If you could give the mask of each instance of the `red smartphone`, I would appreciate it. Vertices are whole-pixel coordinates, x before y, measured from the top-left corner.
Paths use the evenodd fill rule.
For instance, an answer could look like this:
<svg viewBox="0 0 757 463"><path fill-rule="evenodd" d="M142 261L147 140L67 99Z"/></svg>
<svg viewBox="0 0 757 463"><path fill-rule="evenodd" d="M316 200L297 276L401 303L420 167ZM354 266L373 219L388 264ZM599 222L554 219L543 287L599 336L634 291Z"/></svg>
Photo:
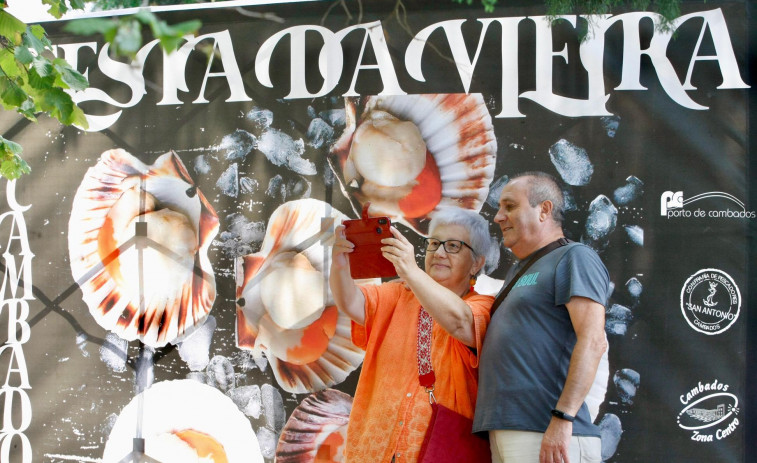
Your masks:
<svg viewBox="0 0 757 463"><path fill-rule="evenodd" d="M390 231L391 223L389 217L369 217L367 211L370 203L366 203L363 208L361 219L348 220L344 221L346 239L355 245L353 252L349 253L350 270L352 278L357 279L384 277L392 277L397 275L394 265L381 254L381 240L393 236Z"/></svg>

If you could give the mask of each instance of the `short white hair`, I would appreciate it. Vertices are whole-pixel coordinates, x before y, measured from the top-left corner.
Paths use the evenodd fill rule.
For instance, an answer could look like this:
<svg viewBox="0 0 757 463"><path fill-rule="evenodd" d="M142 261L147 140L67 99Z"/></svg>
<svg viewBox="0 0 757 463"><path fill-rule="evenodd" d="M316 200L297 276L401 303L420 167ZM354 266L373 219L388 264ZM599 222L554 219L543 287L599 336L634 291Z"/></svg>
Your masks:
<svg viewBox="0 0 757 463"><path fill-rule="evenodd" d="M429 224L429 236L433 235L434 230L439 226L450 225L459 225L465 228L469 232L469 237L467 242L473 250L476 256L487 258L490 254L490 249L492 242L489 232L489 224L487 220L479 214L473 210L454 207L446 207L433 214L432 219Z"/></svg>

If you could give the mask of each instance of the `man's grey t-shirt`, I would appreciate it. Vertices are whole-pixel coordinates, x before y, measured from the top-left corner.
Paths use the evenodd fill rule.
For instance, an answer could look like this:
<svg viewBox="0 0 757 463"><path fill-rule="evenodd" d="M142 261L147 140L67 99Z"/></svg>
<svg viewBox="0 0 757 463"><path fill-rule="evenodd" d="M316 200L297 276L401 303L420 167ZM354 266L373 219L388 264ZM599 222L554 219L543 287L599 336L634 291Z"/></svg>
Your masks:
<svg viewBox="0 0 757 463"><path fill-rule="evenodd" d="M479 368L479 389L473 428L474 432L505 429L544 432L552 418L550 411L555 408L565 382L576 336L565 304L574 296L585 297L605 305L610 289L608 272L598 256L590 247L576 243L572 243L554 250L537 261L519 279L492 317L485 336ZM587 407L584 402L573 425L573 434L583 436L599 436L599 430L591 421ZM530 258L527 257L507 274L506 284Z"/></svg>

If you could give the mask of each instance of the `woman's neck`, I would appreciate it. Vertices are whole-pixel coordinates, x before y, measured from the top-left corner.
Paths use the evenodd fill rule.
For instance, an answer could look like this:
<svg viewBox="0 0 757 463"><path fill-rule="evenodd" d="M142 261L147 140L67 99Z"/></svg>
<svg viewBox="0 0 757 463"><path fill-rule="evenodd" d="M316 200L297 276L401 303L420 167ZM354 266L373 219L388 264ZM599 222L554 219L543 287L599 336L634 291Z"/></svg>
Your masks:
<svg viewBox="0 0 757 463"><path fill-rule="evenodd" d="M470 285L466 284L466 286L460 291L456 291L452 290L460 297L463 298L470 292L472 287Z"/></svg>

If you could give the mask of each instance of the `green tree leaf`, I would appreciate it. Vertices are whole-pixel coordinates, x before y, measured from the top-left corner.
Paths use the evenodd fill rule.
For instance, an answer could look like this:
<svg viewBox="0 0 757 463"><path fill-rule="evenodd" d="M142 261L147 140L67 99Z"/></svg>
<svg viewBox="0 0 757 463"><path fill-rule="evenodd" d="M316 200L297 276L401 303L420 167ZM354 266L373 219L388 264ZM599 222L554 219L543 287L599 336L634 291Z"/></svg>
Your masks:
<svg viewBox="0 0 757 463"><path fill-rule="evenodd" d="M149 26L154 36L160 40L161 45L165 51L169 53L177 49L179 45L183 42L185 35L196 33L202 25L201 21L197 20L193 20L171 25L159 19L151 12L147 10L141 10L134 16L144 24Z"/></svg>
<svg viewBox="0 0 757 463"><path fill-rule="evenodd" d="M141 9L133 16L138 20L147 25L148 25L159 20L157 18L153 13L147 9Z"/></svg>
<svg viewBox="0 0 757 463"><path fill-rule="evenodd" d="M70 118L71 124L81 128L86 129L89 127L86 117L83 111L77 106L73 104L73 110Z"/></svg>
<svg viewBox="0 0 757 463"><path fill-rule="evenodd" d="M45 43L34 35L34 34L30 32L24 33L21 46L27 47L33 49L38 53L42 53L46 47Z"/></svg>
<svg viewBox="0 0 757 463"><path fill-rule="evenodd" d="M2 48L0 51L0 68L7 76L12 77L16 77L21 76L22 72L18 62L17 62L12 48Z"/></svg>
<svg viewBox="0 0 757 463"><path fill-rule="evenodd" d="M36 107L35 103L33 102L31 98L28 98L20 107L16 109L17 112L33 122L38 121L35 115Z"/></svg>
<svg viewBox="0 0 757 463"><path fill-rule="evenodd" d="M89 87L89 83L85 77L75 69L71 68L65 60L58 58L53 61L55 69L60 75L60 77L67 87L73 90L81 91Z"/></svg>
<svg viewBox="0 0 757 463"><path fill-rule="evenodd" d="M54 68L50 60L41 56L34 57L32 64L33 68L39 76L44 78L47 77L54 76Z"/></svg>
<svg viewBox="0 0 757 463"><path fill-rule="evenodd" d="M122 22L115 37L113 42L114 46L114 51L118 54L124 54L129 57L134 58L141 47L142 43L141 24L135 20L131 20Z"/></svg>
<svg viewBox="0 0 757 463"><path fill-rule="evenodd" d="M47 90L53 88L56 76L55 75L41 76L38 72L36 68L32 67L28 73L28 78L26 82L25 90L32 95L32 98L36 101L37 96L36 92Z"/></svg>
<svg viewBox="0 0 757 463"><path fill-rule="evenodd" d="M29 26L28 30L37 38L41 40L46 39L46 33L45 29L41 26L37 24L31 26Z"/></svg>
<svg viewBox="0 0 757 463"><path fill-rule="evenodd" d="M21 175L30 173L31 170L27 163L18 155L12 155L3 160L0 164L0 175L11 180L18 179Z"/></svg>
<svg viewBox="0 0 757 463"><path fill-rule="evenodd" d="M66 92L59 88L50 88L38 93L38 105L41 110L46 112L64 124L71 125L74 105L70 96Z"/></svg>
<svg viewBox="0 0 757 463"><path fill-rule="evenodd" d="M80 35L106 34L113 30L117 29L118 23L115 21L109 19L93 18L81 19L74 20L65 25L63 29L68 32Z"/></svg>
<svg viewBox="0 0 757 463"><path fill-rule="evenodd" d="M19 144L0 136L0 144L2 147L3 152L10 154L15 154L17 155L22 153L23 149Z"/></svg>
<svg viewBox="0 0 757 463"><path fill-rule="evenodd" d="M0 80L0 98L2 98L3 106L7 109L15 108L22 105L27 100L28 96L24 90L15 83L9 79L5 78Z"/></svg>
<svg viewBox="0 0 757 463"><path fill-rule="evenodd" d="M15 54L14 52L15 57L21 64L26 65L31 64L34 59L34 55L30 51L28 47L22 46L15 47Z"/></svg>
<svg viewBox="0 0 757 463"><path fill-rule="evenodd" d="M26 25L12 15L3 10L0 10L0 35L15 43L16 43L16 36L26 31Z"/></svg>
<svg viewBox="0 0 757 463"><path fill-rule="evenodd" d="M42 3L49 6L48 13L58 19L69 10L68 6L64 0L42 0Z"/></svg>
<svg viewBox="0 0 757 463"><path fill-rule="evenodd" d="M0 137L0 175L9 179L16 179L24 174L28 174L31 170L27 163L19 156L22 152L22 146L1 136Z"/></svg>

